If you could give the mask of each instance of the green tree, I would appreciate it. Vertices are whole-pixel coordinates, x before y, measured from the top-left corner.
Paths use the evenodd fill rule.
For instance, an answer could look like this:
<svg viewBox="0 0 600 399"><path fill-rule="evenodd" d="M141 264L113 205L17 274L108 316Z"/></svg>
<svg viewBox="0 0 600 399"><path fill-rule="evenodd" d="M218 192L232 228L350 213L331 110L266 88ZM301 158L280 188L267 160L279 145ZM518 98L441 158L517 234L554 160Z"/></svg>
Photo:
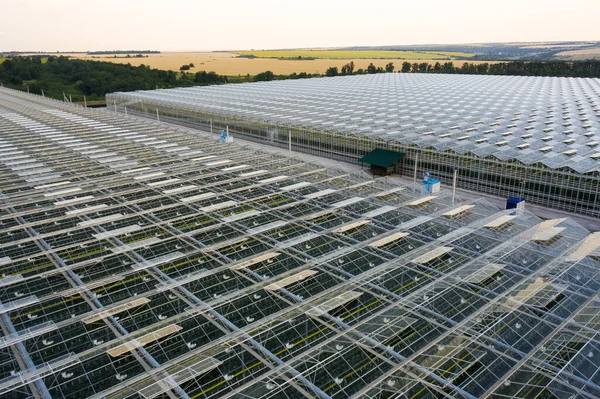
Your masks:
<svg viewBox="0 0 600 399"><path fill-rule="evenodd" d="M192 63L190 63L189 66L190 68L194 68L196 66Z"/></svg>
<svg viewBox="0 0 600 399"><path fill-rule="evenodd" d="M329 77L333 77L338 75L339 74L338 69L337 67L329 67L328 69L327 67L326 73L325 75Z"/></svg>
<svg viewBox="0 0 600 399"><path fill-rule="evenodd" d="M185 64L187 65L183 65L180 67L180 71L183 71L190 70L190 65L189 65Z"/></svg>
<svg viewBox="0 0 600 399"><path fill-rule="evenodd" d="M373 74L377 73L377 69L373 63L370 63L367 68L367 73L369 74Z"/></svg>
<svg viewBox="0 0 600 399"><path fill-rule="evenodd" d="M406 73L410 72L411 70L411 64L408 62L406 61L402 63L402 65L401 72Z"/></svg>
<svg viewBox="0 0 600 399"><path fill-rule="evenodd" d="M394 72L394 70L395 68L393 63L391 62L389 62L385 67L385 71L390 73Z"/></svg>
<svg viewBox="0 0 600 399"><path fill-rule="evenodd" d="M270 71L265 71L254 76L254 81L271 81L275 79L275 75Z"/></svg>

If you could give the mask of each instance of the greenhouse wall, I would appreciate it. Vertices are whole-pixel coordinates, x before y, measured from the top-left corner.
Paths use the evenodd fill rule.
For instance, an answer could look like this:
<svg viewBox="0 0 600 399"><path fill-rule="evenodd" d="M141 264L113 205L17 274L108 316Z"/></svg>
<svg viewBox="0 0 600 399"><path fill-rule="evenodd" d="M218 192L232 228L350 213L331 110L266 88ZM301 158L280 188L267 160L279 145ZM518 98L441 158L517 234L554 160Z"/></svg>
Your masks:
<svg viewBox="0 0 600 399"><path fill-rule="evenodd" d="M522 195L530 203L593 217L600 217L600 176L598 172L579 174L567 168L551 169L541 165L526 165L516 160L502 161L492 156L481 158L473 154L459 154L449 149L443 151L402 144L392 141L331 131L245 119L188 109L138 102L131 102L129 98L121 97L117 94L109 94L106 99L110 109L122 113L126 112L151 119L157 119L157 111L160 121L212 132L216 135L227 128L232 136L287 149L290 143L291 132L291 150L351 163L358 163L361 157L376 148L383 148L407 153L399 171L402 175L410 178L414 177L415 159L418 153L417 168L417 179L427 172L439 179L444 184L451 185L455 168L457 172L457 188L503 197Z"/></svg>

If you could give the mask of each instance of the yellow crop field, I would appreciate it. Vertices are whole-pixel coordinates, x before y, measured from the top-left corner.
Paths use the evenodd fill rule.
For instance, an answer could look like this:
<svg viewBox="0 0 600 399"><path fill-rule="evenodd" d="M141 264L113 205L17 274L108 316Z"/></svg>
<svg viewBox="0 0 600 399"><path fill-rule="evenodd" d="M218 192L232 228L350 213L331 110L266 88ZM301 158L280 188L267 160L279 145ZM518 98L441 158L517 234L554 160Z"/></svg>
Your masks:
<svg viewBox="0 0 600 399"><path fill-rule="evenodd" d="M234 53L242 55L251 55L260 58L280 58L291 59L300 57L305 58L332 59L342 59L346 60L365 59L392 59L415 60L431 60L454 59L458 57L472 57L476 54L457 52L398 51L378 50L261 50L257 51L240 51Z"/></svg>
<svg viewBox="0 0 600 399"><path fill-rule="evenodd" d="M222 52L164 52L159 54L150 54L146 57L140 58L134 57L128 58L121 56L116 57L110 56L95 56L79 53L67 53L61 54L73 58L129 64L136 66L143 64L152 68L177 71L182 65L193 63L194 67L189 72L193 73L201 71L213 71L219 74L230 76L244 75L248 74L253 75L269 70L276 74L287 74L304 72L324 74L327 68L334 66L339 68L353 60L356 70L360 68L366 69L370 62L379 67L384 67L388 62L393 62L397 72L401 67L403 62L417 63L426 62L432 63L439 62L445 62L444 60L426 59L320 59L309 60L264 58L239 58L237 54ZM463 60L454 60L455 65L462 65ZM476 65L484 61L467 61Z"/></svg>
<svg viewBox="0 0 600 399"><path fill-rule="evenodd" d="M7 59L5 58L0 57L0 64L2 63Z"/></svg>
<svg viewBox="0 0 600 399"><path fill-rule="evenodd" d="M596 59L596 60L600 59L600 48L590 48L592 49L587 49L564 51L560 52L556 54L557 58L568 60L583 60Z"/></svg>

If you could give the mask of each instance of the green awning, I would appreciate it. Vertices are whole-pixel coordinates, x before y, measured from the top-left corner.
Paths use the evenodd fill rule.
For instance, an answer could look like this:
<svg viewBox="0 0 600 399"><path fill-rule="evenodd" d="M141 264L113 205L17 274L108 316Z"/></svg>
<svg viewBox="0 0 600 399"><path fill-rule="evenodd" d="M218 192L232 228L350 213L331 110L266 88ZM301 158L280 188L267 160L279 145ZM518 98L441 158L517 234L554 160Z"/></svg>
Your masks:
<svg viewBox="0 0 600 399"><path fill-rule="evenodd" d="M401 159L405 156L405 153L381 149L374 149L359 160L359 162L387 168Z"/></svg>

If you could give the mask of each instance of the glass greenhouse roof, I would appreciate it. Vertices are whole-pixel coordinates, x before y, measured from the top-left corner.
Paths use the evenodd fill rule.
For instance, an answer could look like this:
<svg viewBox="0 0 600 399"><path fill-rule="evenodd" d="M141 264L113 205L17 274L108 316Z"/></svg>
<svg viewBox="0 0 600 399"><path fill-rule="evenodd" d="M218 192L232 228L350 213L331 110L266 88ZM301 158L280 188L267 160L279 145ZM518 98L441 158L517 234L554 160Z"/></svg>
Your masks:
<svg viewBox="0 0 600 399"><path fill-rule="evenodd" d="M450 149L460 154L471 153L481 157L494 156L501 160L515 159L526 164L539 162L551 169L568 167L580 173L600 170L597 145L600 140L600 78L579 78L388 73L342 77L292 80L157 90L108 94L108 103L158 105L169 108L209 113L279 124L302 126L336 133L377 138L406 145L415 144L422 148Z"/></svg>
<svg viewBox="0 0 600 399"><path fill-rule="evenodd" d="M480 398L600 398L600 239L570 219L542 220L526 210L501 210L485 200L455 199L444 189L433 197L388 178L375 179L285 156L216 141L215 137L99 110L94 110L1 88L0 93L0 272L0 397L5 398L349 398Z"/></svg>

